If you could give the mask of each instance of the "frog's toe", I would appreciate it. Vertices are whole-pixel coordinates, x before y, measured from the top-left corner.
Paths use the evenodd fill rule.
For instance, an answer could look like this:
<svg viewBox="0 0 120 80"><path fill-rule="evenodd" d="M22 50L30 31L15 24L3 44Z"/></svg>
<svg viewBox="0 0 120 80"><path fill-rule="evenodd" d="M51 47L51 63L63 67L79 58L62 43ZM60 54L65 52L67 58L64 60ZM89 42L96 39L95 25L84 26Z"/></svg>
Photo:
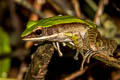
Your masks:
<svg viewBox="0 0 120 80"><path fill-rule="evenodd" d="M90 63L90 60L93 55L97 53L95 52L93 52L89 54L87 61L87 63Z"/></svg>
<svg viewBox="0 0 120 80"><path fill-rule="evenodd" d="M74 59L77 60L79 59L78 56L74 56Z"/></svg>

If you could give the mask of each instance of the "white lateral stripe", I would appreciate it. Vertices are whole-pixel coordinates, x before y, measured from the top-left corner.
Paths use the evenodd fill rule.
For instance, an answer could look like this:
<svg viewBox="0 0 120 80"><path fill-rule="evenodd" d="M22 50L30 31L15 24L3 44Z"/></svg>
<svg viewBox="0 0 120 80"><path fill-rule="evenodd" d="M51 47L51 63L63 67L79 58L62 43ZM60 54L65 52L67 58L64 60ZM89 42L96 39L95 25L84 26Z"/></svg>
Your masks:
<svg viewBox="0 0 120 80"><path fill-rule="evenodd" d="M47 39L54 37L57 37L59 35L57 34L53 34L55 35L47 36L40 37L34 38L25 38L22 40L29 41L38 41L41 40L39 41Z"/></svg>

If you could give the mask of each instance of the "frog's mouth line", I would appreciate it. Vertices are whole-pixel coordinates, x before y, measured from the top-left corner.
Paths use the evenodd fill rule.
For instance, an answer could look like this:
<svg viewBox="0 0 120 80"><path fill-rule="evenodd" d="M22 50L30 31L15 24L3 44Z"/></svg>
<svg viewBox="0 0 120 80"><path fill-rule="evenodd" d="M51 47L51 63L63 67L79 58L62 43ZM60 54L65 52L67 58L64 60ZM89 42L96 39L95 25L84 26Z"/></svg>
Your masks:
<svg viewBox="0 0 120 80"><path fill-rule="evenodd" d="M71 42L72 40L70 38L64 38L64 37L67 37L65 36L65 33L53 34L53 35L49 35L50 36L32 37L32 36L30 36L29 37L27 36L27 37L23 37L23 39L22 40L24 40L24 41L55 41L55 42ZM63 39L62 39L63 38Z"/></svg>
<svg viewBox="0 0 120 80"><path fill-rule="evenodd" d="M29 37L27 38L25 37L21 40L28 41L40 41L47 40L51 38L54 38L58 36L58 34L54 34L54 35L47 36L39 37Z"/></svg>

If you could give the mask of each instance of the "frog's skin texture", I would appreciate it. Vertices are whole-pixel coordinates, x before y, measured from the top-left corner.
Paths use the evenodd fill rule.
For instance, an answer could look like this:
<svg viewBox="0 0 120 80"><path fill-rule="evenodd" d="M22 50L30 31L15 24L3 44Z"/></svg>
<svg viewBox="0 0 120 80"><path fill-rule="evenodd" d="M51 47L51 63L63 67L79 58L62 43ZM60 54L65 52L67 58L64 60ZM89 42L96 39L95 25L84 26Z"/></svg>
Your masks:
<svg viewBox="0 0 120 80"><path fill-rule="evenodd" d="M109 56L113 56L113 53L117 47L117 44L115 40L111 40L107 39L101 37L99 31L98 33L97 29L93 28L95 29L92 28L89 28L86 32L83 38L83 36L80 36L79 32L78 34L74 34L72 33L73 35L70 35L70 32L68 36L72 39L74 44L75 44L75 46L78 51L75 56L75 59L79 59L78 58L79 53L80 52L82 54L83 58L82 64L81 65L81 69L83 69L84 64L87 58L87 62L89 63L91 56L97 53L103 53ZM87 51L85 54L83 52L84 50ZM74 39L73 37L74 36Z"/></svg>
<svg viewBox="0 0 120 80"><path fill-rule="evenodd" d="M114 54L113 53L117 46L117 43L113 40L108 40L101 37L100 34L96 28L97 27L93 24L83 20L70 16L58 16L56 17L48 18L33 22L29 22L26 30L22 33L23 40L36 41L48 41L53 42L55 47L58 51L60 56L62 56L62 54L59 47L59 42L69 43L72 44L73 47L76 48L77 52L75 56L76 60L80 52L82 54L83 58L82 65L81 64L81 69L83 69L83 66L86 60L87 59L88 59L88 63L91 56L97 53L101 53L101 51L105 53L105 54L110 56ZM87 51L85 54L84 51ZM39 29L39 33L38 35L38 31Z"/></svg>

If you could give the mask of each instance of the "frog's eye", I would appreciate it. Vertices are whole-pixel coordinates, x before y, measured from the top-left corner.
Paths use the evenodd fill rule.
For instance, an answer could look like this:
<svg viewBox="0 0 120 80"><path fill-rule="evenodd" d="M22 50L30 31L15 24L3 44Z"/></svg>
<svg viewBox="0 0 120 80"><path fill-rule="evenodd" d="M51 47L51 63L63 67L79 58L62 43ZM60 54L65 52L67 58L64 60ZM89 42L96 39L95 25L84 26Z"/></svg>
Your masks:
<svg viewBox="0 0 120 80"><path fill-rule="evenodd" d="M43 32L41 31L43 30L39 29L34 32L38 35L39 35Z"/></svg>

